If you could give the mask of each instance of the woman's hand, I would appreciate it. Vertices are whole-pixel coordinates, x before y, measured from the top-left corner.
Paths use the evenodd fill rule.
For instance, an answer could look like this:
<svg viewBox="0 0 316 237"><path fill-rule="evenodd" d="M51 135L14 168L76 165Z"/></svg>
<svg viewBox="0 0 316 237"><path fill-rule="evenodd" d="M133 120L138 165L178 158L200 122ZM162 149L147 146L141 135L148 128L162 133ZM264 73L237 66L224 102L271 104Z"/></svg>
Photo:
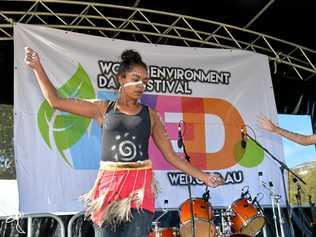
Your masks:
<svg viewBox="0 0 316 237"><path fill-rule="evenodd" d="M212 173L208 174L206 172L206 179L204 181L205 184L209 186L214 188L216 187L224 184L224 180L222 176L221 175L216 173Z"/></svg>
<svg viewBox="0 0 316 237"><path fill-rule="evenodd" d="M257 117L257 122L260 127L270 132L275 132L277 127L272 121L263 115L261 115Z"/></svg>
<svg viewBox="0 0 316 237"><path fill-rule="evenodd" d="M26 65L30 66L33 69L38 68L36 67L40 66L40 59L37 53L32 49L28 47L26 47L24 48L25 54L24 60L26 64Z"/></svg>

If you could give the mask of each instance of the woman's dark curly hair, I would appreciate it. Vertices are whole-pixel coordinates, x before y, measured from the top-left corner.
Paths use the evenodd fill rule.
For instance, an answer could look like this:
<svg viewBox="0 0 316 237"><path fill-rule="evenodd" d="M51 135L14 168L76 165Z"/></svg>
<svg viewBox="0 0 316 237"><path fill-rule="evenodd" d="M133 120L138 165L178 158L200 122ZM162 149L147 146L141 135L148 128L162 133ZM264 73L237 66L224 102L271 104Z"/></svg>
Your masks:
<svg viewBox="0 0 316 237"><path fill-rule="evenodd" d="M141 57L139 53L133 50L129 49L122 52L121 57L121 62L118 70L117 77L121 75L125 75L127 72L131 71L134 66L138 65L143 66L147 71L147 65L143 62Z"/></svg>

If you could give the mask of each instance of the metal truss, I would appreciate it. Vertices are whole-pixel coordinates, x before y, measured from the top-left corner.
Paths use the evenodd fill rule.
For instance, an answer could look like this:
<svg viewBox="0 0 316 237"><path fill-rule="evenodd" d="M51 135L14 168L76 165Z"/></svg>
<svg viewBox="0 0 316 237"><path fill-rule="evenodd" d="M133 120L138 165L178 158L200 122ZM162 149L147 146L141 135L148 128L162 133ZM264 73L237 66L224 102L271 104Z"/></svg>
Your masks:
<svg viewBox="0 0 316 237"><path fill-rule="evenodd" d="M274 73L282 71L288 75L303 80L307 80L316 76L316 51L312 49L274 37L254 31L248 30L246 26L242 28L209 20L189 16L140 8L88 2L79 1L45 0L6 0L0 2L0 40L13 40L13 28L16 23L34 24L66 30L106 37L144 42L154 44L165 44L192 47L205 47L247 50L263 54L268 56L270 61L274 65L273 69Z"/></svg>

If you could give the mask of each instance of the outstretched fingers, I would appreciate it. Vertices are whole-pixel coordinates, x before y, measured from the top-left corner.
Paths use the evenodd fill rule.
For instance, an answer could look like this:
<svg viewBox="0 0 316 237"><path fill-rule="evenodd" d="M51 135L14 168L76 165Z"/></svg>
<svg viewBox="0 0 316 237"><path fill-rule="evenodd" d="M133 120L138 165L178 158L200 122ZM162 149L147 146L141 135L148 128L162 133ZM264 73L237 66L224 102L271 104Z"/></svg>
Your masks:
<svg viewBox="0 0 316 237"><path fill-rule="evenodd" d="M24 60L26 64L27 65L28 65L33 68L39 63L39 57L37 53L32 49L28 47L25 47L24 49L25 55Z"/></svg>
<svg viewBox="0 0 316 237"><path fill-rule="evenodd" d="M208 181L207 185L214 188L216 187L224 184L224 180L222 176L219 174L215 173L211 173L211 175L210 173L208 177Z"/></svg>
<svg viewBox="0 0 316 237"><path fill-rule="evenodd" d="M261 128L271 132L274 130L275 126L270 119L269 120L266 116L262 115L258 115L260 116L257 116L257 123Z"/></svg>

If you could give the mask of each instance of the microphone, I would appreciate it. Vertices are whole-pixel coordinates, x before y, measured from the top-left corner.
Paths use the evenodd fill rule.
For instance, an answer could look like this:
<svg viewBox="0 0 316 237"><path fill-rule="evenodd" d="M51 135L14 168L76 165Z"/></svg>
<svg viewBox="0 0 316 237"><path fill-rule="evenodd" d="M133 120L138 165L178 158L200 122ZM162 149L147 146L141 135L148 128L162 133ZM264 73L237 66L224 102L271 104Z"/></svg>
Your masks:
<svg viewBox="0 0 316 237"><path fill-rule="evenodd" d="M241 198L249 199L249 193L247 190L246 192L242 192L241 194Z"/></svg>
<svg viewBox="0 0 316 237"><path fill-rule="evenodd" d="M248 186L244 186L242 189L241 196L241 198L244 198L249 199L249 187Z"/></svg>
<svg viewBox="0 0 316 237"><path fill-rule="evenodd" d="M257 193L255 197L252 201L252 205L256 204L258 208L261 212L262 214L263 212L263 210L260 204L257 199L257 198L260 193Z"/></svg>
<svg viewBox="0 0 316 237"><path fill-rule="evenodd" d="M205 202L209 202L208 201L210 197L209 190L208 189L203 193L202 198Z"/></svg>
<svg viewBox="0 0 316 237"><path fill-rule="evenodd" d="M242 148L246 148L247 142L246 143L247 135L246 127L242 127L241 130L241 146Z"/></svg>
<svg viewBox="0 0 316 237"><path fill-rule="evenodd" d="M259 183L262 185L264 185L262 186L269 189L268 185L263 179L263 173L261 170L259 173L258 171Z"/></svg>
<svg viewBox="0 0 316 237"><path fill-rule="evenodd" d="M179 122L178 125L178 135L177 144L179 149L181 149L183 145L183 143L181 131L181 122Z"/></svg>
<svg viewBox="0 0 316 237"><path fill-rule="evenodd" d="M257 200L257 194L253 200L252 199L252 204L259 202Z"/></svg>

